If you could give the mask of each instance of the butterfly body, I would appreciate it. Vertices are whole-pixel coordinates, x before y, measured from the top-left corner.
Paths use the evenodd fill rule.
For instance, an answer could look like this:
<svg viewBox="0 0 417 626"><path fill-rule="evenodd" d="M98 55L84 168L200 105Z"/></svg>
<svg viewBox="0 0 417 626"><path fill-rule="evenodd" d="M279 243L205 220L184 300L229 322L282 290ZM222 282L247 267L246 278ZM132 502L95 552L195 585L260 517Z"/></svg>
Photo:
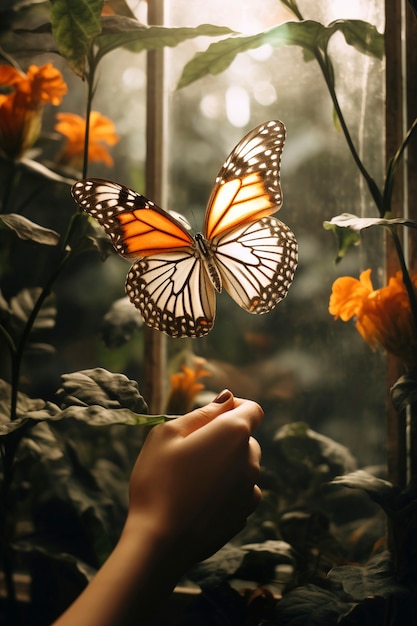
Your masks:
<svg viewBox="0 0 417 626"><path fill-rule="evenodd" d="M173 337L201 337L208 333L214 322L216 301L215 294L224 288L240 307L251 313L260 314L271 311L286 294L292 282L297 263L297 242L292 232L283 222L272 216L283 204L279 176L281 155L285 137L285 128L281 121L271 121L260 125L245 136L231 153L218 174L207 207L202 231L192 237L186 218L163 210L143 196L119 184L99 179L89 179L75 183L72 192L77 203L100 223L109 235L116 250L122 256L135 259L126 279L126 294L140 312L146 324Z"/></svg>
<svg viewBox="0 0 417 626"><path fill-rule="evenodd" d="M205 239L202 233L197 233L194 238L196 245L196 254L199 255L210 279L214 287L219 294L222 290L222 282L220 274L216 266L214 254L212 252L210 243Z"/></svg>

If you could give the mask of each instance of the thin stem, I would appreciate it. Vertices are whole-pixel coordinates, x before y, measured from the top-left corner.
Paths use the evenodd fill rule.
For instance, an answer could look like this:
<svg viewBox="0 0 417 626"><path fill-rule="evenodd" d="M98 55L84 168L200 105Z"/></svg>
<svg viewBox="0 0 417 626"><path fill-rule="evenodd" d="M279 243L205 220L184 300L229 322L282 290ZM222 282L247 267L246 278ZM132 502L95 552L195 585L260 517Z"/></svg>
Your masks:
<svg viewBox="0 0 417 626"><path fill-rule="evenodd" d="M384 214L382 196L380 191L375 182L368 172L358 154L352 139L341 109L339 103L334 87L333 82L330 77L327 69L328 65L327 54L325 59L320 49L316 48L314 53L324 78L330 94L337 117L343 132L350 151L355 162L366 182L373 199L382 218Z"/></svg>
<svg viewBox="0 0 417 626"><path fill-rule="evenodd" d="M87 91L86 116L86 123L84 145L83 168L82 176L84 180L87 177L88 165L89 141L90 131L90 122L92 107L92 103L95 90L95 72L97 65L93 50L91 48L88 55Z"/></svg>
<svg viewBox="0 0 417 626"><path fill-rule="evenodd" d="M17 398L21 364L28 337L36 320L38 314L46 298L51 292L52 286L70 257L71 251L66 249L60 261L51 275L39 296L31 312L22 334L13 360L12 379L11 417L11 421L17 418Z"/></svg>
<svg viewBox="0 0 417 626"><path fill-rule="evenodd" d="M11 160L5 161L9 164L10 168L10 174L5 178L4 185L4 189L3 196L2 200L1 213L6 213L8 208L10 197L16 180L17 174L17 169L16 162Z"/></svg>
<svg viewBox="0 0 417 626"><path fill-rule="evenodd" d="M16 352L16 346L14 341L12 337L4 327L4 326L0 324L0 332L3 336L5 340L12 358Z"/></svg>
<svg viewBox="0 0 417 626"><path fill-rule="evenodd" d="M395 229L396 228L389 228L392 237L399 261L402 273L403 282L406 288L410 304L411 311L413 318L415 328L417 333L417 302L415 293L413 285L408 271L403 252L400 240Z"/></svg>
<svg viewBox="0 0 417 626"><path fill-rule="evenodd" d="M383 206L382 195L378 187L373 179L368 172L359 156L352 139L341 109L334 86L334 82L330 72L331 62L327 54L327 51L323 51L319 46L313 46L312 51L317 61L322 73L332 100L335 111L350 151L357 167L365 180L381 217L384 215ZM298 19L303 22L304 18L295 1L287 0L280 0Z"/></svg>
<svg viewBox="0 0 417 626"><path fill-rule="evenodd" d="M303 18L301 13L298 8L295 1L293 0L281 0L282 4L288 8L300 21L304 19Z"/></svg>
<svg viewBox="0 0 417 626"><path fill-rule="evenodd" d="M389 163L383 193L383 202L384 214L391 210L391 199L394 186L396 170L402 158L403 154L417 127L417 117L410 127L401 145Z"/></svg>
<svg viewBox="0 0 417 626"><path fill-rule="evenodd" d="M50 293L52 286L68 260L71 254L71 248L67 245L70 241L72 233L77 222L77 217L83 212L79 210L72 216L67 230L61 244L62 250L62 256L55 270L50 276L32 310L24 329L17 348L13 351L12 358L12 387L11 410L11 421L17 418L17 399L21 365L24 351L28 337L36 320L38 314L45 300ZM90 49L89 58L89 70L87 76L87 84L88 88L87 95L86 118L86 125L84 147L83 170L83 178L86 178L88 166L88 152L91 110L94 92L96 61L93 51Z"/></svg>

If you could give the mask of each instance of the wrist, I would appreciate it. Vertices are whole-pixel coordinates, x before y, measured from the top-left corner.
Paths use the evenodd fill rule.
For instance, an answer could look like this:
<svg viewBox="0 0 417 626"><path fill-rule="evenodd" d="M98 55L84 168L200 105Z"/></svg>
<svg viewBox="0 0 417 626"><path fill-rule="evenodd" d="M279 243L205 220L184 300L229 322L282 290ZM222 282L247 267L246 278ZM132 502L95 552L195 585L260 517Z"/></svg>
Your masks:
<svg viewBox="0 0 417 626"><path fill-rule="evenodd" d="M173 586L191 564L187 556L188 552L186 539L177 536L170 527L165 524L159 524L155 518L144 513L129 513L122 533L118 543L117 549L126 553L133 562L138 564L138 568L143 569L143 564L147 563L148 571L159 572L163 569L165 577L172 578Z"/></svg>

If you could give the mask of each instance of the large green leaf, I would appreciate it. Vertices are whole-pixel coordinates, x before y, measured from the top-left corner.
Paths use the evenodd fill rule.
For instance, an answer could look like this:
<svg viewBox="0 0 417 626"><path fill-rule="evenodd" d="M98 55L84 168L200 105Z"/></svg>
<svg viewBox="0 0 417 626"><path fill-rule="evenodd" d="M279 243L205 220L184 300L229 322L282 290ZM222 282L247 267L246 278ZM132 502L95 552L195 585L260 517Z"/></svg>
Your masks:
<svg viewBox="0 0 417 626"><path fill-rule="evenodd" d="M318 586L313 584L306 584L288 592L283 597L277 604L274 614L274 623L279 624L285 624L285 626L298 626L302 625L311 626L336 626L340 616L344 614L351 606L345 594L343 594L336 589L327 589L322 582L322 586Z"/></svg>
<svg viewBox="0 0 417 626"><path fill-rule="evenodd" d="M372 596L377 596L385 598L405 591L396 581L393 575L392 558L388 551L372 557L365 567L355 566L344 566L333 568L329 573L330 580L342 585L345 592L347 593L357 602L361 601Z"/></svg>
<svg viewBox="0 0 417 626"><path fill-rule="evenodd" d="M321 43L326 45L331 36L336 32L341 32L346 40L346 43L354 47L360 52L376 58L382 60L385 52L384 40L384 36L377 30L375 26L365 21L359 20L336 20L330 24L326 29L325 40Z"/></svg>
<svg viewBox="0 0 417 626"><path fill-rule="evenodd" d="M61 53L67 60L72 69L80 76L84 76L85 65L88 52L92 39L101 32L101 22L100 17L104 0L51 0L51 16L52 31Z"/></svg>
<svg viewBox="0 0 417 626"><path fill-rule="evenodd" d="M22 289L18 294L10 299L10 315L14 327L21 332L26 325L33 310L42 292L42 288L38 287ZM49 329L55 327L55 320L57 312L53 296L49 296L44 302L33 324L33 330Z"/></svg>
<svg viewBox="0 0 417 626"><path fill-rule="evenodd" d="M249 36L239 35L211 44L206 51L197 53L184 69L178 85L181 88L209 74L214 75L226 70L238 54L268 44L274 47L280 47L286 45L294 45L302 47L307 61L315 57L315 52L320 49L325 50L329 40L335 32L341 31L348 44L352 45L362 52L381 58L383 53L383 37L373 25L359 20L338 20L327 27L313 20L285 22L266 31Z"/></svg>
<svg viewBox="0 0 417 626"><path fill-rule="evenodd" d="M146 26L133 19L121 15L117 16L102 16L102 33L94 39L94 43L97 49L96 56L97 60L118 47L127 46L134 52L138 52L166 47L173 47L187 40L202 36L216 37L233 33L230 28L205 24L194 27L171 28L160 26Z"/></svg>
<svg viewBox="0 0 417 626"><path fill-rule="evenodd" d="M365 229L376 226L381 226L389 228L401 225L413 228L417 228L417 221L404 218L393 218L389 219L383 218L362 218L348 213L344 213L334 217L329 221L323 222L323 227L327 230L332 230L337 240L338 252L335 261L337 264L345 255L351 246L360 244L360 232Z"/></svg>
<svg viewBox="0 0 417 626"><path fill-rule="evenodd" d="M125 344L132 339L132 337L143 325L143 321L136 308L132 304L126 296L115 301L103 319L102 332L102 337L107 347L112 349L117 348Z"/></svg>
<svg viewBox="0 0 417 626"><path fill-rule="evenodd" d="M123 374L110 372L102 368L95 368L62 375L61 380L61 388L56 392L62 408L73 406L79 406L84 407L94 405L100 405L105 408L114 409L127 408L134 412L147 413L147 405L139 391L137 382L129 379Z"/></svg>
<svg viewBox="0 0 417 626"><path fill-rule="evenodd" d="M331 486L337 486L360 489L366 492L372 500L381 506L385 512L393 511L399 508L400 498L400 489L389 482L374 476L363 470L358 470L354 472L334 478L328 485Z"/></svg>
<svg viewBox="0 0 417 626"><path fill-rule="evenodd" d="M410 370L398 379L391 389L391 396L393 404L399 415L402 413L409 407L411 407L413 412L417 406L417 372L414 370Z"/></svg>
<svg viewBox="0 0 417 626"><path fill-rule="evenodd" d="M175 418L175 416L157 415L148 415L146 403L138 390L136 382L130 380L122 374L114 374L101 368L91 369L62 376L62 386L57 394L61 405L39 399L32 399L22 393L18 393L17 412L17 417L14 421L10 421L10 411L11 389L9 384L0 379L0 436L5 436L31 423L34 424L45 421L56 421L68 419L72 419L83 422L90 426L106 426L115 424L132 426L143 425L151 426Z"/></svg>
<svg viewBox="0 0 417 626"><path fill-rule="evenodd" d="M417 221L401 217L397 218L374 218L368 217L362 218L352 214L344 213L334 217L329 221L325 221L323 225L326 230L332 230L334 225L343 228L349 228L356 232L359 232L364 229L375 226L382 226L389 227L399 225L403 225L408 227L417 228Z"/></svg>
<svg viewBox="0 0 417 626"><path fill-rule="evenodd" d="M59 242L60 235L55 231L41 226L33 222L27 218L19 214L10 213L12 214L0 214L0 228L3 227L14 231L19 238L23 240L27 240L45 245L56 246Z"/></svg>

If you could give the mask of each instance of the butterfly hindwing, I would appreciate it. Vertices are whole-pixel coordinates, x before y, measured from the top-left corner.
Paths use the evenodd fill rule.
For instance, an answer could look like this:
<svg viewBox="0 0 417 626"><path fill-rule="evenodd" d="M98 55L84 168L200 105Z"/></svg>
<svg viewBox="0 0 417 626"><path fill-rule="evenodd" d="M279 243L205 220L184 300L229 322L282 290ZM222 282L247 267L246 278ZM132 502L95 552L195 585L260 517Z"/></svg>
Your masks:
<svg viewBox="0 0 417 626"><path fill-rule="evenodd" d="M192 246L193 242L192 238L187 231L184 224L143 196L120 184L100 179L91 178L84 181L77 182L73 187L72 192L75 199L82 208L99 222L111 239L113 246L120 255L127 258L137 258L143 255L150 255L164 250Z"/></svg>
<svg viewBox="0 0 417 626"><path fill-rule="evenodd" d="M286 135L284 123L277 121L270 121L257 126L240 141L226 160L217 177L207 207L202 231L193 238L189 233L189 225L183 216L165 211L143 196L117 183L94 178L76 182L71 191L77 203L103 226L117 252L124 257L136 259L127 276L126 291L130 300L138 309L147 325L175 337L202 337L212 329L215 315L215 290L221 291L222 285L239 306L252 313L262 314L272 310L286 294L292 281L297 264L297 243L293 234L287 226L272 216L283 205L280 181L280 162Z"/></svg>
<svg viewBox="0 0 417 626"><path fill-rule="evenodd" d="M173 337L201 337L209 332L213 324L215 313L215 290L200 259L184 251L179 251L145 257L135 262L128 273L126 284L126 291L130 300L139 310L145 322L149 326L162 331Z"/></svg>
<svg viewBox="0 0 417 626"><path fill-rule="evenodd" d="M270 311L285 297L292 282L297 263L297 242L291 230L281 221L272 217L266 217L256 222L238 227L218 238L217 242L213 244L213 250L224 287L232 298L243 308L251 313L262 314Z"/></svg>
<svg viewBox="0 0 417 626"><path fill-rule="evenodd" d="M207 206L203 234L207 239L211 239L239 224L246 222L256 221L279 210L282 204L282 192L280 182L280 167L281 157L286 135L285 126L280 120L266 122L258 126L248 133L237 145L226 160L217 177Z"/></svg>

